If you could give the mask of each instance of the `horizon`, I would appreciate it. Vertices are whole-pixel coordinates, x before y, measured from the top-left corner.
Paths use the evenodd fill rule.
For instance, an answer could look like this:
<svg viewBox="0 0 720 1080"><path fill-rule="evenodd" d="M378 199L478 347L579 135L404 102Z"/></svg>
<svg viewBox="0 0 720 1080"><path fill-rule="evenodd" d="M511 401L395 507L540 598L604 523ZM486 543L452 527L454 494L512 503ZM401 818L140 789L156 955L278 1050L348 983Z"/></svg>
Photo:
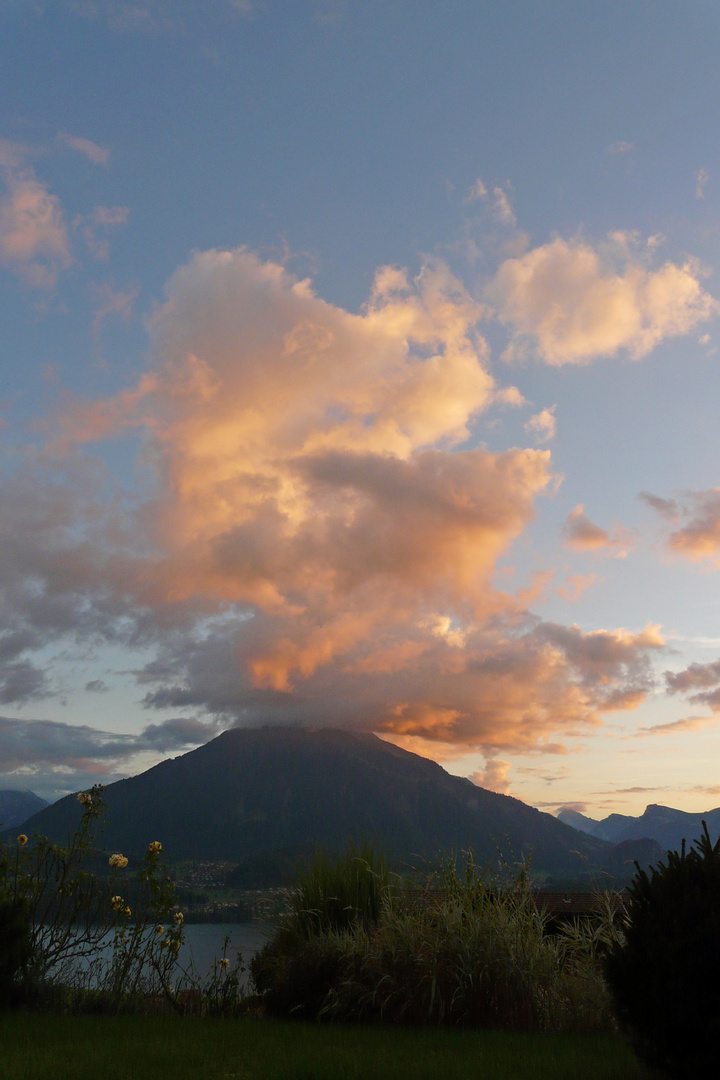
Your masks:
<svg viewBox="0 0 720 1080"><path fill-rule="evenodd" d="M487 788L553 812L567 805L598 820L613 812L636 815L653 802L696 813L720 799L716 773L720 703L720 487L716 392L720 202L719 91L720 12L706 0L640 0L630 7L593 0L513 0L504 6L343 0L91 0L0 0L0 283L5 348L0 359L0 783L49 796L116 780L207 742L226 727L312 723L377 734Z"/></svg>

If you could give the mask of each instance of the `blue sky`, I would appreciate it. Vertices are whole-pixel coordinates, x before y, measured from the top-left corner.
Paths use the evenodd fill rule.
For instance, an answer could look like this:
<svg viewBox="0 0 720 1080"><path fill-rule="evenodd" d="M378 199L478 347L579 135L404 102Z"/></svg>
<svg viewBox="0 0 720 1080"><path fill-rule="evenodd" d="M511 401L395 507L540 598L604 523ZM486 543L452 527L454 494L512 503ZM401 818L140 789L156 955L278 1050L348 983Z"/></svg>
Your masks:
<svg viewBox="0 0 720 1080"><path fill-rule="evenodd" d="M720 497L717 377L720 16L711 2L375 2L371 0L0 0L0 439L0 783L51 796L129 774L199 744L232 724L317 722L373 731L439 760L451 770L550 810L572 804L594 815L640 812L649 801L702 811L720 802L715 770L720 683Z"/></svg>

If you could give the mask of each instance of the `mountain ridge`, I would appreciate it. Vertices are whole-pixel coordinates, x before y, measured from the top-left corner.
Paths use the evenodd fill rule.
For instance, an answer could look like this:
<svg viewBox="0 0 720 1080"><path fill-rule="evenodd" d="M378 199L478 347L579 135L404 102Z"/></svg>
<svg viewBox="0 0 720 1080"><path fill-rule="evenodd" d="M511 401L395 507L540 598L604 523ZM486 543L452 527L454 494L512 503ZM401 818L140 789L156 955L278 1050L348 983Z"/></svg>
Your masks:
<svg viewBox="0 0 720 1080"><path fill-rule="evenodd" d="M491 792L445 771L439 764L371 735L326 728L263 727L228 730L199 748L106 787L107 819L103 842L107 848L138 858L152 840L159 839L169 860L229 861L247 867L246 887L278 866L285 877L291 866L318 847L338 852L349 842L372 841L383 847L390 858L404 863L436 857L438 853L471 849L480 864L496 864L499 848L509 862L531 857L534 872L560 880L586 880L611 859L612 847L604 841L580 833L553 817L508 796ZM29 818L22 827L26 833L41 832L63 842L76 825L82 810L74 796L68 796Z"/></svg>

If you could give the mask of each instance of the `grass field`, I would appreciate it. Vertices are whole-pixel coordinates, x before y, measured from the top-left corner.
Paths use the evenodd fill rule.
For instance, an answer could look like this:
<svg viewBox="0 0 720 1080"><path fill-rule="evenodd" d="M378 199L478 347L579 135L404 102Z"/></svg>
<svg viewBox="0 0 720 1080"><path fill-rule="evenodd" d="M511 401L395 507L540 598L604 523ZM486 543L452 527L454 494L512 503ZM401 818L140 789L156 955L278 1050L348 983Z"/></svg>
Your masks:
<svg viewBox="0 0 720 1080"><path fill-rule="evenodd" d="M426 1080L604 1080L643 1080L645 1075L621 1040L610 1036L537 1036L490 1032L285 1024L254 1020L232 1021L162 1017L80 1017L37 1014L7 1013L0 1016L0 1071L4 1080L178 1080Z"/></svg>

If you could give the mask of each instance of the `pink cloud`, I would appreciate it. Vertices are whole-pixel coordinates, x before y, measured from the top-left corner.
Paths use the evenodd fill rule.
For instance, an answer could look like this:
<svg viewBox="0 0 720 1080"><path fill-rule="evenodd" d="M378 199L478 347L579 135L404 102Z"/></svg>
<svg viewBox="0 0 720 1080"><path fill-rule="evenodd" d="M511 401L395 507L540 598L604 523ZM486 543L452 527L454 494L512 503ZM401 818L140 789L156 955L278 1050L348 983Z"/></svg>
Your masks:
<svg viewBox="0 0 720 1080"><path fill-rule="evenodd" d="M618 244L618 235L611 237L613 247L626 264L620 273L585 242L558 239L503 262L487 294L496 305L501 319L515 329L515 337L506 358L518 357L531 345L540 359L553 366L584 363L603 356L614 356L623 351L636 360L648 354L662 340L687 333L719 312L718 304L700 285L700 270L692 261L680 266L667 262L657 270L648 270L642 262L634 261L627 243Z"/></svg>

